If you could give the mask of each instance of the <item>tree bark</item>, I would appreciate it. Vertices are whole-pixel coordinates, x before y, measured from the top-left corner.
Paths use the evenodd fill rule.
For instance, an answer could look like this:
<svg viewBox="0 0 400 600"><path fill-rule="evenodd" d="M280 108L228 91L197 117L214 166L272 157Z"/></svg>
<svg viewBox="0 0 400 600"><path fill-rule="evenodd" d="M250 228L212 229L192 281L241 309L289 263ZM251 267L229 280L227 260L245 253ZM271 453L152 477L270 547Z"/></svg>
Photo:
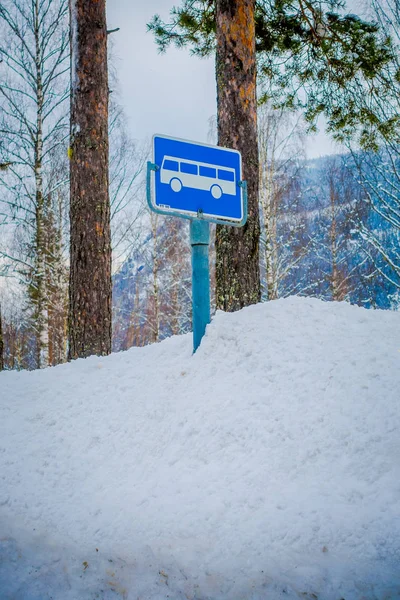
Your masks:
<svg viewBox="0 0 400 600"><path fill-rule="evenodd" d="M36 208L35 267L34 280L36 300L36 320L35 324L36 332L36 358L37 368L44 368L48 366L49 337L48 332L48 296L46 286L46 244L45 217L43 187L43 119L44 101L42 76L43 66L43 48L41 47L39 2L36 0L34 7L35 62L36 90L36 127L34 145L34 168L36 191Z"/></svg>
<svg viewBox="0 0 400 600"><path fill-rule="evenodd" d="M216 21L217 41L216 66L218 117L218 145L238 149L242 153L243 169L243 177L248 183L248 222L243 228L235 228L227 226L217 226L216 239L216 297L217 307L227 311L234 311L246 306L260 301L259 237L260 231L258 199L259 175L257 126L256 79L255 26L254 11L256 0L216 0Z"/></svg>
<svg viewBox="0 0 400 600"><path fill-rule="evenodd" d="M262 213L262 219L264 228L265 242L264 254L265 258L265 277L268 300L273 300L277 298L277 267L276 218L276 208L274 184L275 164L275 158L272 150L270 157L263 139L261 138L259 157L260 167L259 188L260 206ZM262 135L269 135L268 131Z"/></svg>
<svg viewBox="0 0 400 600"><path fill-rule="evenodd" d="M338 201L337 192L335 188L335 181L337 180L338 176L337 170L332 166L329 173L329 188L330 198L331 220L329 236L330 240L331 266L330 286L331 288L331 299L334 301L339 301L344 299L339 292L340 284L339 280L340 276L338 262L339 245L338 242L338 225L337 220L338 214Z"/></svg>
<svg viewBox="0 0 400 600"><path fill-rule="evenodd" d="M108 183L108 103L107 39L105 0L70 0L71 24L71 64L72 90L71 94L70 189L71 196L70 205L70 285L69 308L69 359L88 356L93 354L102 355L111 353L111 300L112 296L110 210Z"/></svg>

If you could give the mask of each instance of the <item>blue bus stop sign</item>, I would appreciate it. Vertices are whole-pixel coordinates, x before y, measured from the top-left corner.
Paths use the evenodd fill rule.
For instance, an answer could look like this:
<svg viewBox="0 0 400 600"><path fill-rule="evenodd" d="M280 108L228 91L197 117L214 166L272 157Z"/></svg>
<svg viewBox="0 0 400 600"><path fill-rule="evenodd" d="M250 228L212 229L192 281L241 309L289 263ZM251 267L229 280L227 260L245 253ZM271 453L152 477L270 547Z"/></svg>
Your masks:
<svg viewBox="0 0 400 600"><path fill-rule="evenodd" d="M166 137L161 135L154 135L153 140L153 162L156 167L154 179L152 199L155 208L163 211L196 217L201 214L203 219L225 219L235 222L243 221L244 214L243 189L240 185L242 174L241 156L239 151Z"/></svg>
<svg viewBox="0 0 400 600"><path fill-rule="evenodd" d="M193 344L194 352L198 348L210 318L209 253L210 227L209 222L240 227L245 225L247 218L247 183L241 179L242 174L241 155L236 150L202 144L159 135L154 135L153 140L153 162L147 163L147 201L151 210L160 214L179 217L190 220L190 241L192 249L192 274Z"/></svg>

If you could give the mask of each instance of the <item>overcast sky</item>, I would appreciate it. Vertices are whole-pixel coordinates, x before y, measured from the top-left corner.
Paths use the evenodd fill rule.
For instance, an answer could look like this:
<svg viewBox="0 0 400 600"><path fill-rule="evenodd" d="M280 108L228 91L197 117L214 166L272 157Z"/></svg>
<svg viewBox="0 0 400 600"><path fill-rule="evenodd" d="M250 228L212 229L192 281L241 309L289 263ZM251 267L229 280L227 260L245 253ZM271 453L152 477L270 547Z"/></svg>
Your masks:
<svg viewBox="0 0 400 600"><path fill-rule="evenodd" d="M108 0L107 7L109 30L120 26L120 30L112 35L114 63L120 83L121 100L127 116L131 135L136 140L149 140L154 133L159 133L201 142L208 142L209 120L216 113L216 97L214 59L200 59L190 55L187 50L171 48L162 56L158 51L152 35L146 31L146 24L156 12L166 19L170 8L175 4L179 4L180 0ZM324 133L308 138L306 150L309 158L325 155L335 151L334 146Z"/></svg>

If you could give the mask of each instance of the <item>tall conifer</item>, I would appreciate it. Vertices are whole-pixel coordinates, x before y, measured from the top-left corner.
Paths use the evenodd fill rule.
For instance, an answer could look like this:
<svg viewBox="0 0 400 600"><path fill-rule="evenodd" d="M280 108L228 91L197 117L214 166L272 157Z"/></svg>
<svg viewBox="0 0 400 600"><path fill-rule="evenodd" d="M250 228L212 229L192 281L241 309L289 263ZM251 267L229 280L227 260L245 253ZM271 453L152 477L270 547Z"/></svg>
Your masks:
<svg viewBox="0 0 400 600"><path fill-rule="evenodd" d="M70 160L70 290L69 313L69 358L85 357L93 354L102 355L111 353L111 247L108 163L108 93L106 6L104 0L70 0L71 26L71 97Z"/></svg>

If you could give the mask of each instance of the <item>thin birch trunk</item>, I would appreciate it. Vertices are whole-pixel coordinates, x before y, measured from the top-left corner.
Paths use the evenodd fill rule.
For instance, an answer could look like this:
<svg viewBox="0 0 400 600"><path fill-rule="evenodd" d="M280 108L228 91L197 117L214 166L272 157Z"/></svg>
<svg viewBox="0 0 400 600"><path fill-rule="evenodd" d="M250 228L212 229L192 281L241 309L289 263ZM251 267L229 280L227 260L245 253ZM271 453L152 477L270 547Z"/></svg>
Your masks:
<svg viewBox="0 0 400 600"><path fill-rule="evenodd" d="M40 42L39 0L35 0L35 18L34 23L35 45L36 89L36 103L37 107L36 118L36 134L34 155L34 167L36 191L36 236L35 243L36 247L35 282L35 289L37 307L35 329L36 327L36 359L38 368L48 367L49 351L48 308L46 281L46 233L45 212L43 192L43 175L42 170L43 164L43 111L44 103L42 77L43 53Z"/></svg>
<svg viewBox="0 0 400 600"><path fill-rule="evenodd" d="M337 255L338 251L337 244L337 217L336 213L337 209L337 200L332 177L334 174L330 173L330 197L331 219L330 233L331 259L331 293L333 301L339 300L339 289Z"/></svg>

